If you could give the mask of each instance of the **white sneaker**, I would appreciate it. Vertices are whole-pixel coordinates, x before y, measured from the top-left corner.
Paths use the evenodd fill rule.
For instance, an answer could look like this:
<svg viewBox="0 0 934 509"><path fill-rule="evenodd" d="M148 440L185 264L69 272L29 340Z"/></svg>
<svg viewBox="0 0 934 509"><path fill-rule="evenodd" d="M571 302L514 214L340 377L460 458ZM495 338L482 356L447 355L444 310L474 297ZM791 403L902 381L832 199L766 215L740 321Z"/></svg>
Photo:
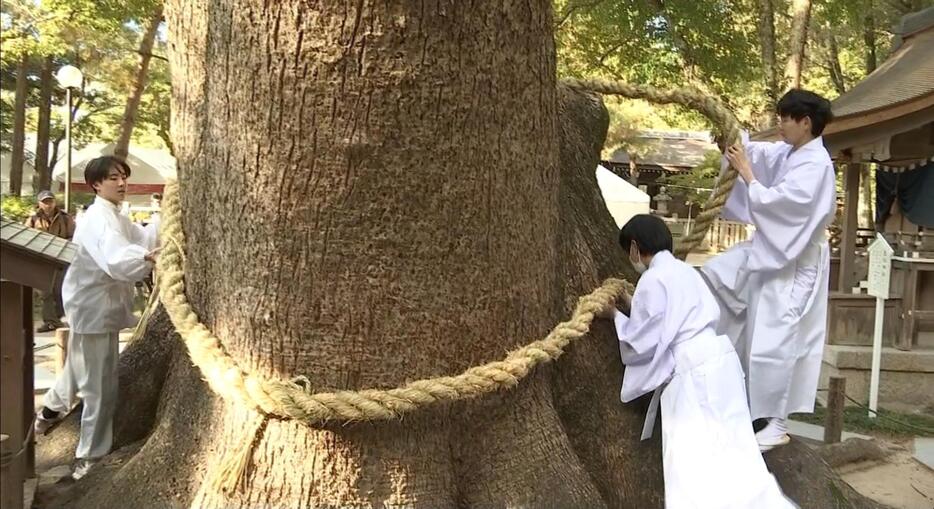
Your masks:
<svg viewBox="0 0 934 509"><path fill-rule="evenodd" d="M759 445L760 452L765 452L786 444L790 443L790 437L787 433L787 428L785 419L777 418L771 418L767 426L755 434L756 439Z"/></svg>
<svg viewBox="0 0 934 509"><path fill-rule="evenodd" d="M57 412L54 418L47 418L43 416L43 411L46 409L41 407L36 416L34 430L36 435L45 435L53 427L58 423L62 421L67 414L66 412Z"/></svg>
<svg viewBox="0 0 934 509"><path fill-rule="evenodd" d="M94 467L98 462L98 460L84 459L78 459L75 465L74 470L71 476L76 482L85 476L86 476L90 469Z"/></svg>
<svg viewBox="0 0 934 509"><path fill-rule="evenodd" d="M790 436L786 434L778 436L766 437L762 438L756 437L759 445L760 452L766 452L783 445L790 443Z"/></svg>

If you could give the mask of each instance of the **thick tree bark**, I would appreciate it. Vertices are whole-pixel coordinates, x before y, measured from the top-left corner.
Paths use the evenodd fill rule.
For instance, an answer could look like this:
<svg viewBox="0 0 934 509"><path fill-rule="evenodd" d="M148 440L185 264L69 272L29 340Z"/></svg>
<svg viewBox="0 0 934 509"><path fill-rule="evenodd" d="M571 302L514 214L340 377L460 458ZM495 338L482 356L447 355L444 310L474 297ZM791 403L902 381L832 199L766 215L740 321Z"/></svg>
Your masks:
<svg viewBox="0 0 934 509"><path fill-rule="evenodd" d="M47 56L44 60L40 76L40 99L38 109L37 144L35 153L36 157L35 166L38 190L46 190L51 189L51 170L49 160L51 102L53 85L53 56Z"/></svg>
<svg viewBox="0 0 934 509"><path fill-rule="evenodd" d="M804 64L811 7L811 0L792 0L792 23L790 48L785 70L786 88L800 88Z"/></svg>
<svg viewBox="0 0 934 509"><path fill-rule="evenodd" d="M188 246L186 280L192 305L242 367L272 377L308 376L316 389L391 387L410 379L453 373L502 356L506 350L544 336L578 298L606 277L626 273L615 227L601 199L594 173L609 118L599 99L556 87L549 2L465 6L456 1L426 8L381 3L361 10L309 9L304 2L217 2L210 10L183 0L174 0L166 8L173 40L175 128ZM626 406L617 401L622 370L612 323L599 319L588 337L573 345L558 363L538 369L511 391L422 409L398 421L315 425L272 419L258 438L241 490L225 496L211 490L208 482L225 452L253 438L243 431L249 412L215 397L185 355L173 357L151 435L128 462L108 465L76 485L68 507L662 507L660 440L638 441L647 398ZM836 507L867 507L818 460L810 458L778 476L809 475L791 480L805 507L826 507L834 490L856 502ZM808 454L793 444L794 457Z"/></svg>
<svg viewBox="0 0 934 509"><path fill-rule="evenodd" d="M765 82L765 87L768 98L768 117L770 124L775 122L772 111L779 98L779 83L777 74L776 47L774 20L774 10L772 0L758 0L758 31L760 46L760 52Z"/></svg>
<svg viewBox="0 0 934 509"><path fill-rule="evenodd" d="M25 141L25 121L26 101L28 92L27 69L29 56L24 54L17 67L15 89L13 131L11 152L11 164L9 180L9 193L14 196L21 196L23 171L25 159L24 155Z"/></svg>
<svg viewBox="0 0 934 509"><path fill-rule="evenodd" d="M152 57L152 51L157 31L163 19L163 7L160 2L156 11L151 18L141 41L139 50L140 60L132 88L128 97L121 123L118 138L115 145L114 154L119 157L126 158L131 137L142 96L146 86L149 64Z"/></svg>

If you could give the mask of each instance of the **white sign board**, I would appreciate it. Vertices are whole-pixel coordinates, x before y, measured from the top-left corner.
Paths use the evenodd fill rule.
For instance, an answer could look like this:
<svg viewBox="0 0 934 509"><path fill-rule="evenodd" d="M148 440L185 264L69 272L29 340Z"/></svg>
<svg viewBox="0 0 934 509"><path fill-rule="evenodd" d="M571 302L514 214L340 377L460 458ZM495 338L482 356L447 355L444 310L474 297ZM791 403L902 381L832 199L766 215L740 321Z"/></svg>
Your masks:
<svg viewBox="0 0 934 509"><path fill-rule="evenodd" d="M877 409L880 378L884 308L884 300L889 298L891 263L894 251L882 235L877 233L877 238L869 247L869 261L868 290L869 294L876 297L876 308L874 328L869 401L869 418L875 418Z"/></svg>
<svg viewBox="0 0 934 509"><path fill-rule="evenodd" d="M868 291L869 295L888 300L890 287L891 263L894 251L882 235L877 233L877 238L869 247Z"/></svg>

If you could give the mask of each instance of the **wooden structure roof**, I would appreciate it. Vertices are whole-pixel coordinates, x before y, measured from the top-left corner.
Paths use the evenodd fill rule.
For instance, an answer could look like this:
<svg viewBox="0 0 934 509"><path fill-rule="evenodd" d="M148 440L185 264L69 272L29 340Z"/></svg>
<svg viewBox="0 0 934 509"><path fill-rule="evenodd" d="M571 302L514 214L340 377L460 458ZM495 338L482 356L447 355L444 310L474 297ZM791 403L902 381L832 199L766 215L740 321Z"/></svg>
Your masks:
<svg viewBox="0 0 934 509"><path fill-rule="evenodd" d="M43 291L52 291L56 278L61 277L76 255L77 249L76 244L49 233L34 229L4 218L0 222L0 251L2 258L0 265L0 275L2 279Z"/></svg>

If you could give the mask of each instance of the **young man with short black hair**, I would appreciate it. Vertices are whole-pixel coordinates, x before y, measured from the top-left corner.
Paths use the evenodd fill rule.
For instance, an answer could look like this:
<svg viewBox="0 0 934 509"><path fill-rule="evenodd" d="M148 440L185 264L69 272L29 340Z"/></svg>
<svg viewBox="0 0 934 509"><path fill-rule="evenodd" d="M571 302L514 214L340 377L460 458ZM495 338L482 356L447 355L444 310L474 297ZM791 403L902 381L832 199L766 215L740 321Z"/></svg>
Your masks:
<svg viewBox="0 0 934 509"><path fill-rule="evenodd" d="M85 168L85 180L97 196L78 224L73 240L78 246L76 257L66 272L63 285L64 308L71 330L64 370L44 399L44 406L37 417L36 433L43 433L67 414L79 397L83 403L80 434L76 452L77 461L72 478L79 479L101 458L109 452L112 444L112 423L117 401L119 330L135 325L136 318L132 311L134 284L151 272L159 251L156 236L158 220L144 228L136 225L120 213L119 206L124 199L130 168L123 160L110 156L93 159Z"/></svg>
<svg viewBox="0 0 934 509"><path fill-rule="evenodd" d="M746 371L751 417L769 419L768 425L755 435L763 451L788 443L785 421L790 413L813 411L825 339L828 294L829 248L825 232L834 217L836 197L834 167L820 135L833 117L829 100L809 91L794 89L785 94L777 104L781 143L750 142L744 133L744 142L727 149L725 157L740 175L723 210L723 218L754 225L757 229L751 239L734 247L708 263L701 269L721 307L720 331L731 338Z"/></svg>
<svg viewBox="0 0 934 509"><path fill-rule="evenodd" d="M697 271L672 255L672 237L665 223L656 216L636 215L620 230L620 244L641 276L630 302L623 299L624 312L615 311L614 316L622 361L626 366L621 393L623 403L654 391L643 430L643 440L651 436L657 410L661 406L662 449L666 508L744 509L754 507L764 509L789 509L795 506L785 498L759 452L751 426L741 366L729 338L715 332L719 315L717 303Z"/></svg>

